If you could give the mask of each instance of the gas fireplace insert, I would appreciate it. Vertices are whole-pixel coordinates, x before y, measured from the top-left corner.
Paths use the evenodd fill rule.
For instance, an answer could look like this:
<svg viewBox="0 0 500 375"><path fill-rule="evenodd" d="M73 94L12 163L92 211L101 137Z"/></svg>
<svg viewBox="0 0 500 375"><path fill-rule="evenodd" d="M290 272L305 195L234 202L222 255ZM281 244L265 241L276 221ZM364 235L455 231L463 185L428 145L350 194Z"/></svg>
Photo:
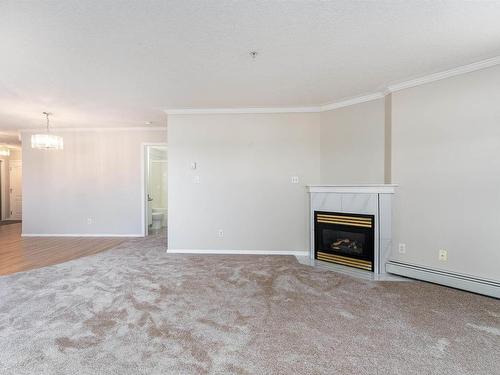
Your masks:
<svg viewBox="0 0 500 375"><path fill-rule="evenodd" d="M315 255L315 259L371 271L373 272L374 268L374 215L369 215L318 211L314 211Z"/></svg>

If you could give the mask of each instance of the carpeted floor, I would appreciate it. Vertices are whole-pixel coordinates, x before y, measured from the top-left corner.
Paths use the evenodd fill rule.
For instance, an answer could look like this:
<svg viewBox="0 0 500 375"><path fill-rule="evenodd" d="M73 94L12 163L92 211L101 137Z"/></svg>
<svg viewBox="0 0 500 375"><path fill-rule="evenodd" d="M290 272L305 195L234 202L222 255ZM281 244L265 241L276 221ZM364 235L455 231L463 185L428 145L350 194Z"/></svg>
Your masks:
<svg viewBox="0 0 500 375"><path fill-rule="evenodd" d="M358 374L500 374L500 301L485 297L420 282L369 282L299 264L292 256L229 256L167 255L159 238L129 240L113 250L62 264L0 278L0 374L93 374Z"/></svg>

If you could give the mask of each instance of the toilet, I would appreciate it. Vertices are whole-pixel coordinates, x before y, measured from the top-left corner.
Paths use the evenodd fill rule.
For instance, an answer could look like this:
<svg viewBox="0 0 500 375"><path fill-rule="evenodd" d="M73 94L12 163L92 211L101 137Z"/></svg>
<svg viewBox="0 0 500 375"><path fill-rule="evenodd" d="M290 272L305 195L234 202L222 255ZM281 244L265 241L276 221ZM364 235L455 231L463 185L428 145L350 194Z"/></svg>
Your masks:
<svg viewBox="0 0 500 375"><path fill-rule="evenodd" d="M167 212L166 208L152 208L152 229L161 229L161 228L166 226L166 222Z"/></svg>

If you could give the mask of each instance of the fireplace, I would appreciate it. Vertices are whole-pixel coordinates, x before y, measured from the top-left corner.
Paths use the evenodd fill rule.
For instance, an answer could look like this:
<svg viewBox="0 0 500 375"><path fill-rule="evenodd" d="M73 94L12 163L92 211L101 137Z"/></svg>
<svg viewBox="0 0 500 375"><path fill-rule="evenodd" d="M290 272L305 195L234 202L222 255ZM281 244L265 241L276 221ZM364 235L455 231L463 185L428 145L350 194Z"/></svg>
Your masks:
<svg viewBox="0 0 500 375"><path fill-rule="evenodd" d="M374 271L374 215L368 215L334 212L314 211L314 241L315 259L328 262L335 263L371 271Z"/></svg>

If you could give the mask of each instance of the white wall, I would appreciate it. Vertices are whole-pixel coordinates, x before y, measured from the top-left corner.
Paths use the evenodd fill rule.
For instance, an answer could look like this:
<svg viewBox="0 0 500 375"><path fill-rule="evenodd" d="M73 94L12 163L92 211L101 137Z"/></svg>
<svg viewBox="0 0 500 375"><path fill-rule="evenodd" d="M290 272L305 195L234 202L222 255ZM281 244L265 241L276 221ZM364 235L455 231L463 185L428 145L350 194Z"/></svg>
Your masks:
<svg viewBox="0 0 500 375"><path fill-rule="evenodd" d="M385 124L384 113L384 99L379 99L321 113L321 183L326 184L384 183L384 128Z"/></svg>
<svg viewBox="0 0 500 375"><path fill-rule="evenodd" d="M141 142L166 142L166 131L142 130L109 130L104 131L71 131L59 133L64 137L64 151L45 151L30 149L30 134L23 133L23 234L91 234L138 235L142 234L141 157ZM92 219L92 224L87 223L88 218Z"/></svg>
<svg viewBox="0 0 500 375"><path fill-rule="evenodd" d="M396 196L397 207L395 220L397 236L395 242L407 243L407 254L394 253L393 258L399 261L488 278L500 281L500 66L487 69L393 93L392 101L392 167L393 181L400 185ZM438 249L448 249L448 259L446 263L438 261Z"/></svg>
<svg viewBox="0 0 500 375"><path fill-rule="evenodd" d="M169 216L168 239L170 249L259 250L269 250L304 251L308 249L308 204L305 185L319 183L319 114L298 113L294 114L169 115L168 137L169 183ZM299 176L300 184L290 184L291 176ZM196 162L198 167L195 171L190 168L191 162ZM218 232L222 228L225 237L219 239ZM200 184L193 183L195 176L199 176Z"/></svg>

